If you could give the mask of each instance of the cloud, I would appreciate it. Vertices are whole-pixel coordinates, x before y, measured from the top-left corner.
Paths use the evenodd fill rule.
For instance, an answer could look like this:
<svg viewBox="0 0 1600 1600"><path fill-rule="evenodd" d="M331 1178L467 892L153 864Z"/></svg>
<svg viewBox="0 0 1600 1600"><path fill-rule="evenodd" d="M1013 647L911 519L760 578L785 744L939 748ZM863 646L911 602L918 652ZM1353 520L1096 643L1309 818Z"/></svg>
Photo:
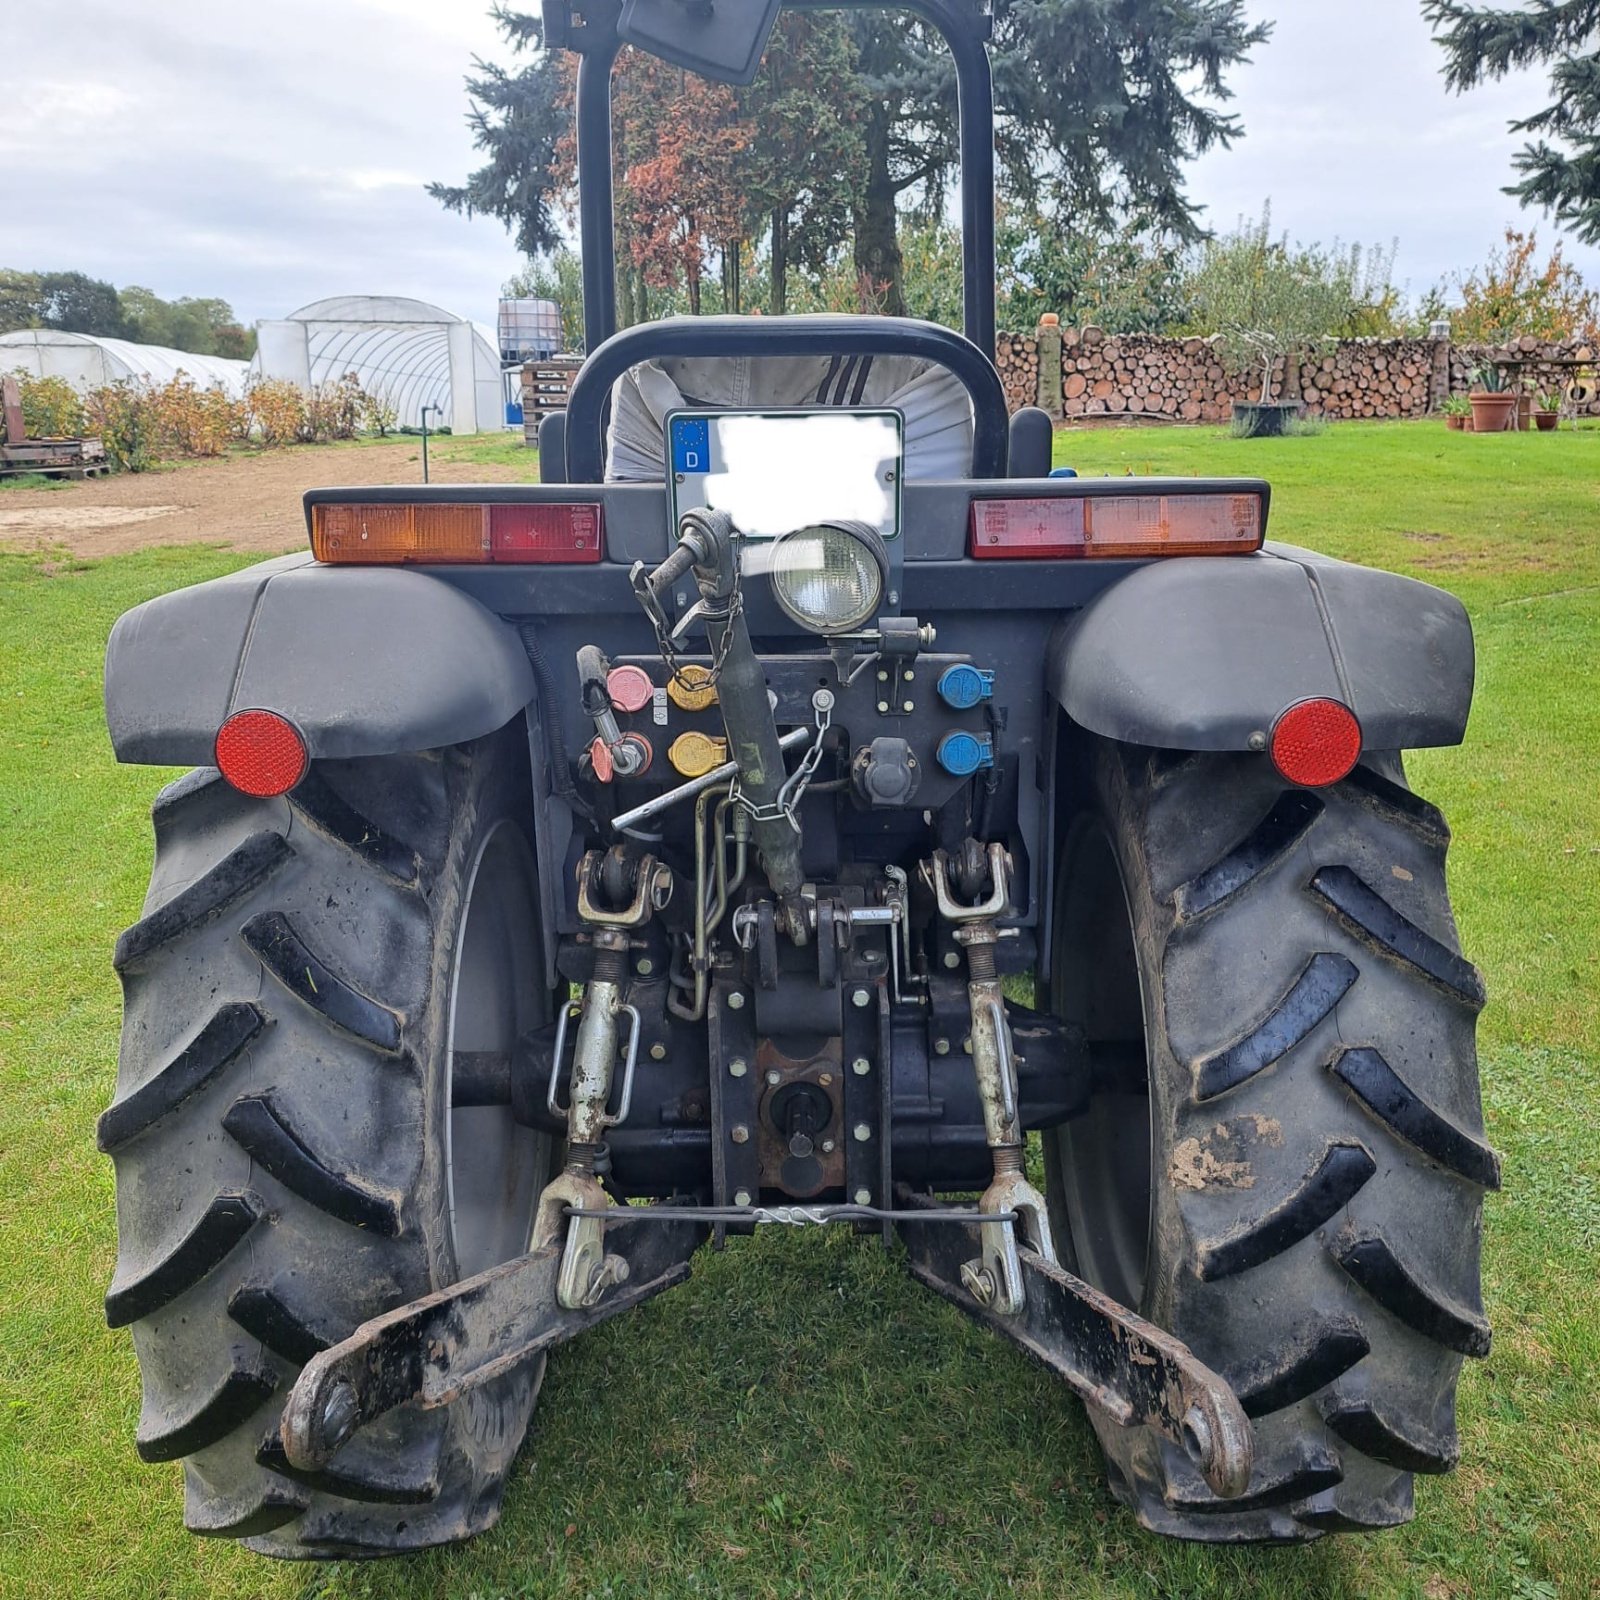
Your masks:
<svg viewBox="0 0 1600 1600"><path fill-rule="evenodd" d="M517 257L497 222L448 215L421 188L428 179L457 180L475 166L463 82L475 56L507 59L483 0L278 0L250 7L205 0L55 0L8 9L0 53L0 266L82 269L122 284L140 282L165 295L223 295L246 320L279 316L327 294L376 292L412 295L486 321ZM1196 163L1192 188L1220 227L1272 200L1277 224L1304 239L1400 240L1400 273L1418 289L1483 256L1507 221L1539 222L1498 191L1512 177L1507 119L1540 103L1537 77L1454 98L1439 79L1440 56L1413 0L1355 0L1287 5L1251 0L1256 14L1275 13L1276 37L1232 80L1248 137ZM1568 246L1569 255L1600 280L1600 252Z"/></svg>

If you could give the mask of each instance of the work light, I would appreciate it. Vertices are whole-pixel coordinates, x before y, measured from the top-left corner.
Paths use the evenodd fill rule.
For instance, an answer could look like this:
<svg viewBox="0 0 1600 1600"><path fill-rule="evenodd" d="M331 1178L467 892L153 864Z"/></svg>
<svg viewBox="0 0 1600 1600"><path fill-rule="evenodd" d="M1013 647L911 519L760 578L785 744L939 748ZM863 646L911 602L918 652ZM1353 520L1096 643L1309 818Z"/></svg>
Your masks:
<svg viewBox="0 0 1600 1600"><path fill-rule="evenodd" d="M887 552L880 536L871 526L859 521L840 521L802 527L781 536L773 545L769 569L775 598L788 616L805 629L820 634L836 634L862 626L874 616L882 598L888 570Z"/></svg>

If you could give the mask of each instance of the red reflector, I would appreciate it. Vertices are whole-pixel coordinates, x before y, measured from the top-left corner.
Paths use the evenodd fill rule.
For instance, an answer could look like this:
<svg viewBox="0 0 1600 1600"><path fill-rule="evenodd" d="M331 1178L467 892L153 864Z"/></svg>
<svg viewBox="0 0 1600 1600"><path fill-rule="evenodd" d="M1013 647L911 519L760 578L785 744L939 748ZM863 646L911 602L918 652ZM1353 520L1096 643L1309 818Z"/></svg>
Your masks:
<svg viewBox="0 0 1600 1600"><path fill-rule="evenodd" d="M602 509L597 503L546 504L500 504L490 507L490 528L491 560L499 563L577 562L598 562L602 557Z"/></svg>
<svg viewBox="0 0 1600 1600"><path fill-rule="evenodd" d="M1361 753L1362 733L1355 715L1339 702L1322 697L1301 701L1281 714L1273 728L1269 747L1274 766L1289 782L1306 787L1322 787L1340 781L1353 769Z"/></svg>
<svg viewBox="0 0 1600 1600"><path fill-rule="evenodd" d="M1144 557L1246 553L1260 548L1263 537L1263 507L1259 495L1242 493L1176 494L1159 494L974 500L971 510L970 553L976 559L1136 558Z"/></svg>
<svg viewBox="0 0 1600 1600"><path fill-rule="evenodd" d="M304 777L309 760L302 734L287 719L271 711L252 709L233 714L221 727L215 741L215 762L225 779L241 793L266 799L289 792Z"/></svg>

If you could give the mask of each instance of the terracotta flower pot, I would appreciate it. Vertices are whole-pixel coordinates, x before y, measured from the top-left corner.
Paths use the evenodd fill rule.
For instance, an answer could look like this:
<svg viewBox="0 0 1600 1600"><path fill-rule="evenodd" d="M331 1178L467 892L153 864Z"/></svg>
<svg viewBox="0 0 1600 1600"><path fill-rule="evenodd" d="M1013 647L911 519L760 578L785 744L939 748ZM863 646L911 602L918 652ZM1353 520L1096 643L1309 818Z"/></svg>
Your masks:
<svg viewBox="0 0 1600 1600"><path fill-rule="evenodd" d="M1513 426L1512 417L1518 406L1518 398L1515 394L1475 391L1469 395L1473 418L1473 431L1477 433L1495 433L1507 430Z"/></svg>
<svg viewBox="0 0 1600 1600"><path fill-rule="evenodd" d="M1462 431L1466 419L1461 414L1447 414L1445 420L1447 429L1451 431Z"/></svg>
<svg viewBox="0 0 1600 1600"><path fill-rule="evenodd" d="M1541 410L1535 413L1535 420L1538 431L1554 431L1558 426L1560 419L1560 412Z"/></svg>

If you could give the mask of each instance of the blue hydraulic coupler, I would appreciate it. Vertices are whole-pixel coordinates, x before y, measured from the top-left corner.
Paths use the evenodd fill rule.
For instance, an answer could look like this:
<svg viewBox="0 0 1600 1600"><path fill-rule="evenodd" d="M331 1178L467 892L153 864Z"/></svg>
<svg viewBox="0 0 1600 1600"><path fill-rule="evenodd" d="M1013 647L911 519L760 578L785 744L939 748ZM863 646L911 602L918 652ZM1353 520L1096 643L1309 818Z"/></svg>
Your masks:
<svg viewBox="0 0 1600 1600"><path fill-rule="evenodd" d="M958 730L946 734L940 741L936 750L936 759L946 772L957 777L966 777L981 769L991 767L994 761L992 742L987 735L982 736Z"/></svg>
<svg viewBox="0 0 1600 1600"><path fill-rule="evenodd" d="M936 688L941 699L953 709L962 710L968 709L991 697L993 689L994 675L992 671L980 669L968 663L957 663L945 669L937 681Z"/></svg>

